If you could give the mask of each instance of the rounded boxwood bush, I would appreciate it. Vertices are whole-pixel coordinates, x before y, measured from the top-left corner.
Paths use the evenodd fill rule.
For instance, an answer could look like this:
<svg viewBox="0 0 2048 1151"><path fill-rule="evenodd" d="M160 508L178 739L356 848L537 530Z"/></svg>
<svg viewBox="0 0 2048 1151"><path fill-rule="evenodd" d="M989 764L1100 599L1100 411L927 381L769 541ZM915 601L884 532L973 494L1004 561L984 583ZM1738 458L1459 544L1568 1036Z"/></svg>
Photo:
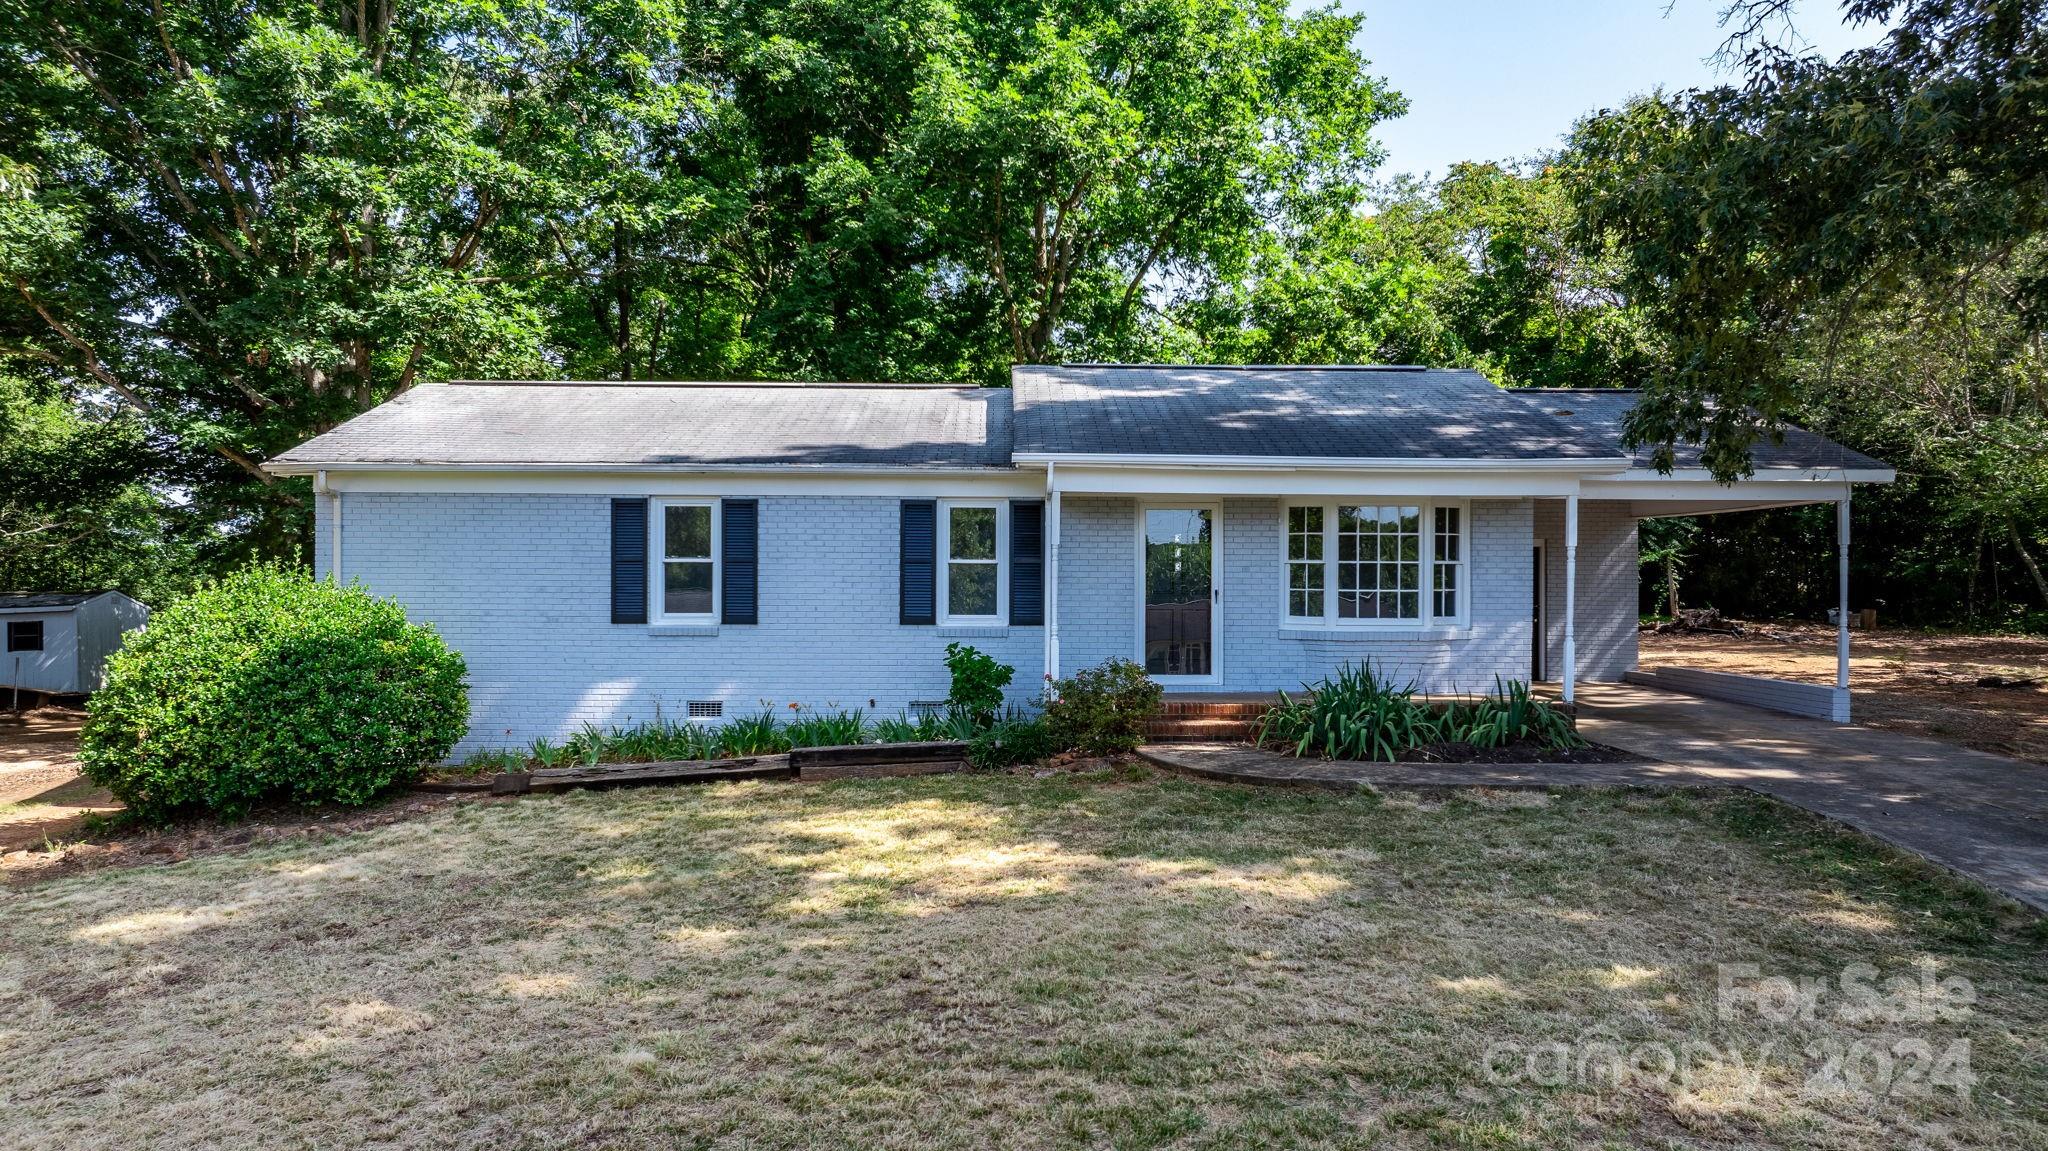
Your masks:
<svg viewBox="0 0 2048 1151"><path fill-rule="evenodd" d="M278 567L259 564L212 584L152 617L108 662L106 686L92 697L80 748L83 771L147 821L200 810L236 816L261 799L356 805L444 757L466 732L468 716L464 661L427 626L411 624L398 603Z"/></svg>

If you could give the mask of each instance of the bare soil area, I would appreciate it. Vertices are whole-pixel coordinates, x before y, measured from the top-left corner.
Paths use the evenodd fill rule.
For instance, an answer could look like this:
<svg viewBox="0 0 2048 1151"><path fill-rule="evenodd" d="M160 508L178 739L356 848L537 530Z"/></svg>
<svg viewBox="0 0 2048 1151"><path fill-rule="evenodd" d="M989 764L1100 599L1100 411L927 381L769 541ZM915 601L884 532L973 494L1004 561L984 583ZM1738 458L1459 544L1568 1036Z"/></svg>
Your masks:
<svg viewBox="0 0 2048 1151"><path fill-rule="evenodd" d="M2048 765L2048 638L1935 634L1908 630L1882 629L1852 632L1851 679L1856 721L1869 725L1942 739L1973 748ZM1835 677L1835 631L1822 625L1796 623L1744 623L1745 635L1664 635L1646 631L1640 636L1642 666L1676 666L1829 684ZM2030 685L1998 687L1979 685L1984 677L2038 681Z"/></svg>
<svg viewBox="0 0 2048 1151"><path fill-rule="evenodd" d="M86 714L74 708L46 707L30 711L18 718L10 714L0 715L0 854L68 837L90 814L117 811L120 806L107 792L79 776L77 760L78 735Z"/></svg>

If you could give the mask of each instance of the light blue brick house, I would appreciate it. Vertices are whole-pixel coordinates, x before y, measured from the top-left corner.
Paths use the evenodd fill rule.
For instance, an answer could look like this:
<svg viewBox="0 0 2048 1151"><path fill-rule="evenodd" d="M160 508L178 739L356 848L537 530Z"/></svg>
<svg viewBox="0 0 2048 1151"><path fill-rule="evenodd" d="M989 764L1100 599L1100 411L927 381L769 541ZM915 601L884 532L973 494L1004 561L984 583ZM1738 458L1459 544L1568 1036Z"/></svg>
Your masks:
<svg viewBox="0 0 2048 1151"><path fill-rule="evenodd" d="M422 386L274 459L270 471L315 479L317 570L396 598L465 654L472 676L472 748L563 736L583 725L806 708L893 714L945 698L944 647L965 641L1018 668L1016 701L1035 699L1043 679L1119 656L1139 661L1171 691L1246 692L1290 688L1367 658L1434 692L1484 692L1500 679L1555 680L1569 699L1578 680L1619 680L1636 665L1636 524L1643 517L1829 501L1840 506L1844 554L1850 485L1892 479L1885 465L1801 430L1758 448L1752 477L1718 485L1687 452L1664 474L1619 447L1629 391L1503 391L1473 372L1389 367L1237 367L1076 365L1017 367L1009 389L900 385L476 383Z"/></svg>

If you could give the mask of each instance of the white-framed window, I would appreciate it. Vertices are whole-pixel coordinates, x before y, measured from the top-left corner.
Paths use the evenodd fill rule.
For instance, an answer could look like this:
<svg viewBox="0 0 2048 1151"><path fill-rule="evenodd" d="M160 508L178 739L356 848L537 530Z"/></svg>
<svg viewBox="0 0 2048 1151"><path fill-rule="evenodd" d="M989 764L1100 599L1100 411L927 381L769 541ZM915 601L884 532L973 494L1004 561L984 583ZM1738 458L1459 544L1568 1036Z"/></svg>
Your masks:
<svg viewBox="0 0 2048 1151"><path fill-rule="evenodd" d="M1462 622L1467 594L1464 535L1467 513L1462 501L1360 500L1289 504L1286 509L1285 597L1283 623L1293 626L1370 627Z"/></svg>
<svg viewBox="0 0 2048 1151"><path fill-rule="evenodd" d="M650 574L657 622L709 623L717 620L719 579L719 517L715 500L668 499L652 501L653 529L659 560Z"/></svg>
<svg viewBox="0 0 2048 1151"><path fill-rule="evenodd" d="M1008 539L1007 502L998 500L943 500L938 502L939 558L938 600L941 624L998 625L1006 620Z"/></svg>

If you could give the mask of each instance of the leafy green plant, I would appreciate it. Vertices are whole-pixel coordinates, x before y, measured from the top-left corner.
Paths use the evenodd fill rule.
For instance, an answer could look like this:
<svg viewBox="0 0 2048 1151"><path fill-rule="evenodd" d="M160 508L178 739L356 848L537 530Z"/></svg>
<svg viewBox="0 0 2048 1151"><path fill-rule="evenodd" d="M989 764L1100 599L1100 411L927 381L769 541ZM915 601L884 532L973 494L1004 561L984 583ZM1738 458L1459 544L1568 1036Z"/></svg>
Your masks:
<svg viewBox="0 0 2048 1151"><path fill-rule="evenodd" d="M1013 709L978 732L969 740L968 761L979 770L995 770L1019 764L1036 762L1054 754L1057 749L1050 729L1044 719Z"/></svg>
<svg viewBox="0 0 2048 1151"><path fill-rule="evenodd" d="M980 714L962 708L949 708L944 714L929 716L931 734L927 738L935 740L970 741L995 721L994 713Z"/></svg>
<svg viewBox="0 0 2048 1151"><path fill-rule="evenodd" d="M790 746L783 724L772 712L765 711L756 715L732 720L717 729L716 747L719 756L737 757L773 754L787 751Z"/></svg>
<svg viewBox="0 0 2048 1151"><path fill-rule="evenodd" d="M1003 705L1003 691L1013 680L1016 669L973 647L955 642L947 645L945 662L952 676L948 710L965 711L983 724L992 721Z"/></svg>
<svg viewBox="0 0 2048 1151"><path fill-rule="evenodd" d="M477 749L468 754L460 763L448 768L438 769L437 774L452 776L478 776L523 770L526 764L526 757L518 751L504 749Z"/></svg>
<svg viewBox="0 0 2048 1151"><path fill-rule="evenodd" d="M1307 695L1299 700L1281 692L1280 702L1260 720L1255 741L1264 746L1279 746L1300 757L1312 752L1332 758L1393 761L1401 751L1432 741L1436 731L1427 710L1414 702L1415 684L1397 685L1384 678L1369 660L1360 665L1343 665L1334 676L1307 688Z"/></svg>
<svg viewBox="0 0 2048 1151"><path fill-rule="evenodd" d="M1445 709L1437 724L1438 742L1466 742L1479 747L1494 748L1521 742L1534 742L1554 751L1586 745L1577 734L1570 717L1561 709L1531 696L1527 683L1520 681L1502 682L1497 676L1494 693L1475 701L1455 703Z"/></svg>
<svg viewBox="0 0 2048 1151"><path fill-rule="evenodd" d="M1259 721L1254 742L1299 756L1314 754L1330 758L1393 762L1405 751L1434 744L1460 742L1491 748L1527 741L1555 750L1584 745L1564 711L1531 695L1525 682L1496 680L1496 693L1477 700L1457 702L1439 709L1415 699L1415 683L1396 684L1368 662L1341 667L1335 675L1307 687L1305 695L1297 698L1281 692L1279 703Z"/></svg>
<svg viewBox="0 0 2048 1151"><path fill-rule="evenodd" d="M785 737L791 747L826 747L851 745L865 742L870 730L863 713L857 710L804 717L788 724L784 729Z"/></svg>
<svg viewBox="0 0 2048 1151"><path fill-rule="evenodd" d="M1139 664L1125 659L1113 658L1057 682L1046 706L1046 724L1057 749L1072 749L1096 756L1132 751L1144 741L1146 719L1158 709L1164 693Z"/></svg>
<svg viewBox="0 0 2048 1151"><path fill-rule="evenodd" d="M528 757L532 763L542 769L551 769L559 766L568 759L568 750L565 746L555 744L544 736L535 740L529 748Z"/></svg>
<svg viewBox="0 0 2048 1151"><path fill-rule="evenodd" d="M568 740L564 749L567 758L586 766L595 766L615 757L615 749L609 747L606 732L594 723L585 723L581 729Z"/></svg>
<svg viewBox="0 0 2048 1151"><path fill-rule="evenodd" d="M924 730L920 720L915 720L904 714L897 717L888 717L876 721L872 733L876 742L885 744L916 742L925 740Z"/></svg>
<svg viewBox="0 0 2048 1151"><path fill-rule="evenodd" d="M80 747L84 773L114 793L137 817L151 822L202 809L234 816L261 799L357 805L446 756L468 728L465 662L428 627L409 623L399 604L276 566L257 564L206 587L160 612L107 661L108 685L94 696Z"/></svg>
<svg viewBox="0 0 2048 1151"><path fill-rule="evenodd" d="M722 753L724 734L721 726L695 723L668 725L665 730L658 759L667 760L706 760L719 758Z"/></svg>

